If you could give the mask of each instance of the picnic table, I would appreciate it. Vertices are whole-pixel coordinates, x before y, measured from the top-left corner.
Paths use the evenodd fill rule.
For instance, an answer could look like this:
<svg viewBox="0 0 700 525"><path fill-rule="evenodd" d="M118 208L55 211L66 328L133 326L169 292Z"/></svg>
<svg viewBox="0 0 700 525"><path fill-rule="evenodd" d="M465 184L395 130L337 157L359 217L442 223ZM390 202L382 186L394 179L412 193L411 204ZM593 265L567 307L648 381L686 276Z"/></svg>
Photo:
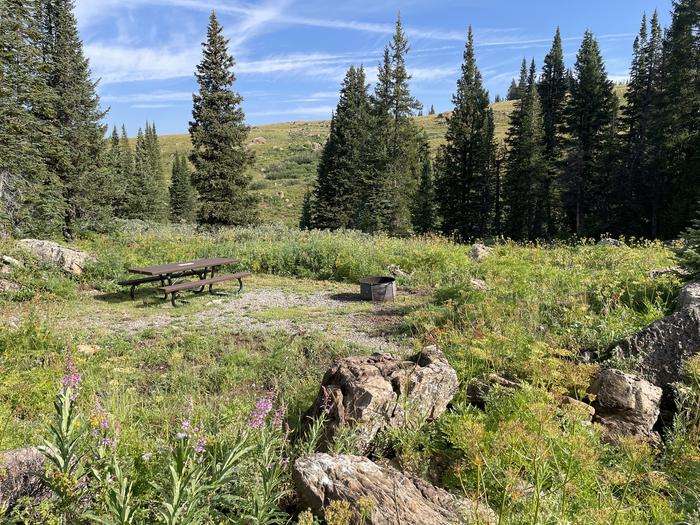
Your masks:
<svg viewBox="0 0 700 525"><path fill-rule="evenodd" d="M218 257L175 263L171 263L140 268L131 268L128 272L146 276L141 278L126 280L118 284L125 286L131 286L130 295L133 301L136 287L144 283L160 282L160 286L156 288L164 293L164 300L171 294L171 303L176 307L177 293L186 290L192 290L196 293L201 293L208 285L210 293L214 294L212 288L214 284L236 279L239 283L239 290L235 293L240 293L243 288L242 278L252 275L248 272L238 272L233 274L215 275L222 266L240 263L239 259ZM174 282L190 276L197 276L199 280Z"/></svg>

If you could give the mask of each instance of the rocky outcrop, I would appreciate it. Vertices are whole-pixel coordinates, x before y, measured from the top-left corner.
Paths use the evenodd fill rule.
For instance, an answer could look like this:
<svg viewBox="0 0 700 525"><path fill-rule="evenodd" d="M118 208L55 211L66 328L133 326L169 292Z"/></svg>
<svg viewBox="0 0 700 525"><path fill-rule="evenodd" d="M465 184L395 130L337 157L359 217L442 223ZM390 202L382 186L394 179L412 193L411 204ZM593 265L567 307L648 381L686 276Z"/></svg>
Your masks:
<svg viewBox="0 0 700 525"><path fill-rule="evenodd" d="M494 513L487 507L476 502L459 498L422 480L406 474L389 466L381 466L364 457L345 455L334 456L319 453L297 459L293 466L293 478L300 500L319 516L323 516L324 508L334 500L348 501L355 514L351 523L356 524L360 522L357 510L361 499L374 501L373 509L366 524L375 525L451 525L475 523L488 524L497 522Z"/></svg>
<svg viewBox="0 0 700 525"><path fill-rule="evenodd" d="M89 261L93 260L92 256L84 252L63 246L51 241L28 239L19 240L20 244L36 256L45 261L59 267L68 273L75 275L80 275Z"/></svg>
<svg viewBox="0 0 700 525"><path fill-rule="evenodd" d="M696 307L700 307L700 281L691 281L682 288L677 299L677 311L685 308Z"/></svg>
<svg viewBox="0 0 700 525"><path fill-rule="evenodd" d="M372 440L383 428L402 426L408 414L415 414L431 420L440 416L446 409L458 389L457 375L444 356L436 347L431 346L405 361L391 354L374 354L368 357L350 357L337 361L325 374L317 398L307 414L311 418L326 414L326 440L331 440L339 427L353 425L358 433L361 448L367 450Z"/></svg>
<svg viewBox="0 0 700 525"><path fill-rule="evenodd" d="M492 251L492 248L490 248L481 243L475 243L471 248L469 252L469 257L476 262L480 262L490 255Z"/></svg>
<svg viewBox="0 0 700 525"><path fill-rule="evenodd" d="M11 508L19 498L26 497L42 498L48 496L49 490L40 478L43 471L45 458L36 448L24 448L0 452L0 508Z"/></svg>
<svg viewBox="0 0 700 525"><path fill-rule="evenodd" d="M12 281L4 279L0 279L0 293L12 293L16 292L20 290L20 285Z"/></svg>
<svg viewBox="0 0 700 525"><path fill-rule="evenodd" d="M604 428L604 438L610 442L616 442L620 437L629 436L656 443L660 442L660 437L653 429L659 416L662 392L660 388L641 378L615 369L608 369L602 371L592 383L589 392L596 396L593 405L595 411L594 422L599 423Z"/></svg>
<svg viewBox="0 0 700 525"><path fill-rule="evenodd" d="M647 275L651 278L658 278L667 275L676 275L682 277L688 277L688 272L679 266L669 266L667 267L659 268L649 271Z"/></svg>
<svg viewBox="0 0 700 525"><path fill-rule="evenodd" d="M674 410L673 391L672 383L680 380L684 362L700 351L700 307L690 306L681 309L670 315L660 319L614 346L610 351L611 357L620 360L626 360L642 378L664 389L662 408L670 412Z"/></svg>
<svg viewBox="0 0 700 525"><path fill-rule="evenodd" d="M610 238L604 238L597 242L598 247L599 246L614 247L619 248L625 246L621 241L616 239Z"/></svg>

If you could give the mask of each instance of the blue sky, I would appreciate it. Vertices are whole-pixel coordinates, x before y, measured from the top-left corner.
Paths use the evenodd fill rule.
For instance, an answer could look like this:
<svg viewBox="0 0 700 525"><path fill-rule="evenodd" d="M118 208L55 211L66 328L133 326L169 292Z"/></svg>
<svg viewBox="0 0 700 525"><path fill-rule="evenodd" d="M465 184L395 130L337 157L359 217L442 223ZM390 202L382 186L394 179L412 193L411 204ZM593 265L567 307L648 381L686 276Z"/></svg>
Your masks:
<svg viewBox="0 0 700 525"><path fill-rule="evenodd" d="M400 11L412 46L408 59L413 92L427 108L433 103L438 111L448 110L462 58L467 26L473 25L477 47L477 59L491 95L504 94L523 57L534 57L539 68L558 24L561 28L567 65L572 65L582 34L589 27L598 37L610 77L622 81L628 74L632 43L644 11L651 12L658 7L663 25L668 25L671 0L540 0L521 1L491 0L375 1L267 0L243 3L238 0L76 0L76 13L94 77L102 79L98 88L104 105L112 107L106 121L111 125L125 123L131 135L147 120L155 121L160 134L186 132L191 112L191 93L197 88L192 74L200 56L210 10L216 10L236 59L237 89L244 97L244 108L249 124L328 118L336 103L339 84L349 64L364 64L372 81L383 49L391 37L396 14Z"/></svg>

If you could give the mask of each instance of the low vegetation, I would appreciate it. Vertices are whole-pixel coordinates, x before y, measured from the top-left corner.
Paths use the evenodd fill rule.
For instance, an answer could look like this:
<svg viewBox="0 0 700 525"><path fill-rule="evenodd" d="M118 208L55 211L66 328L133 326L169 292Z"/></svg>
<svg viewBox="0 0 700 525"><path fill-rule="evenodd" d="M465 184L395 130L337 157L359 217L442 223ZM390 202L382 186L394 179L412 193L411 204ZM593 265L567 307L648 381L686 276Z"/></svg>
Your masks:
<svg viewBox="0 0 700 525"><path fill-rule="evenodd" d="M617 447L603 444L598 433L575 408L560 409L555 397L565 394L582 400L598 365L581 363L576 357L583 350L598 352L672 310L681 281L672 274L651 278L648 270L671 265L673 253L658 243L640 243L629 248L600 247L586 242L549 246L502 244L480 264L469 259L466 247L438 238L399 239L348 232L305 232L279 227L240 228L202 234L188 228L131 224L118 233L82 240L81 247L96 255L96 260L79 279L71 279L40 263L8 241L1 241L0 250L26 264L11 275L23 288L2 298L0 406L0 449L48 442L49 482L59 496L35 506L29 500L11 512L20 523L77 523L94 515L108 523L216 523L286 523L289 518L311 523L291 491L290 462L315 448L321 420L300 436L300 417L311 404L323 373L334 358L371 352L370 346L333 336L321 327L300 333L213 321L219 307L200 297L176 311L144 292L133 304L115 284L129 266L211 255L234 255L257 274L248 290L271 289L294 293L353 293L358 276L383 272L390 263L401 267L401 299L375 315L377 320L395 317L395 323L378 325L375 336L400 338L405 352L431 342L439 345L459 375L461 389L450 411L435 423L415 420L382 436L373 454L395 459L402 467L452 491L472 496L495 509L503 523L670 523L697 519L699 374L697 362L689 362L686 396L673 426L665 429L665 446L661 453L631 440ZM494 390L483 411L467 403L466 383L483 372L496 372L529 385L520 391ZM318 307L312 304L260 306L254 314L263 323L318 317ZM330 323L355 322L365 307L335 311ZM351 434L336 438L335 452L354 452L354 441ZM86 493L79 478L100 489ZM59 446L78 437L72 452ZM472 279L484 280L486 288L475 289Z"/></svg>

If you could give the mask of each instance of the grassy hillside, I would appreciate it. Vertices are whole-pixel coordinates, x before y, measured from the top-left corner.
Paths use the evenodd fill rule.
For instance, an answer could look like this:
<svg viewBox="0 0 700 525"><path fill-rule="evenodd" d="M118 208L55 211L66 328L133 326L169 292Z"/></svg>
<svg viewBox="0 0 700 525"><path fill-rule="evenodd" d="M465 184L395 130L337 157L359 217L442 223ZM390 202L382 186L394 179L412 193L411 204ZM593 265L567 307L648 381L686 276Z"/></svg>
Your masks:
<svg viewBox="0 0 700 525"><path fill-rule="evenodd" d="M252 170L254 181L253 186L261 198L261 217L264 222L297 226L304 194L314 178L321 150L329 132L329 120L319 121L295 121L252 127L249 137L251 149L256 152L256 162ZM445 112L430 116L416 117L416 121L427 133L433 153L444 140L447 124ZM169 174L173 156L176 151L188 151L191 147L188 135L163 135L160 139L165 168ZM492 104L496 127L496 141L505 140L508 125L508 118L514 107L512 100ZM622 98L625 86L616 86L616 93Z"/></svg>

